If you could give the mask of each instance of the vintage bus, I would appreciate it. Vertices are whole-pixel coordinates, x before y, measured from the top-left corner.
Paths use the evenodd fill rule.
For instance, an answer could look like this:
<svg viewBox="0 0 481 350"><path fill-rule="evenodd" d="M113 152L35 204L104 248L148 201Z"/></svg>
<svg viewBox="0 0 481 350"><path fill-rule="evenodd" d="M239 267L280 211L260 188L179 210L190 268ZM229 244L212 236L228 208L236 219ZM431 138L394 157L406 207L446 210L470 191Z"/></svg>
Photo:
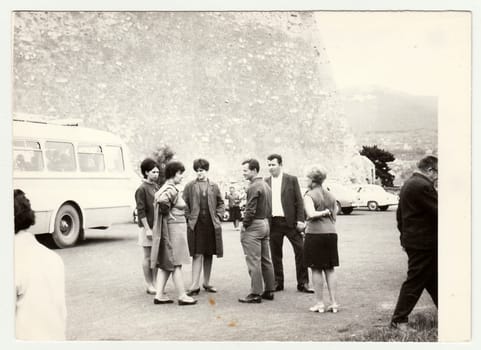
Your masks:
<svg viewBox="0 0 481 350"><path fill-rule="evenodd" d="M105 228L115 223L125 223L132 220L135 186L139 185L139 178L131 168L127 147L118 136L108 132L82 127L75 123L65 124L13 119L13 188L23 190L29 199L36 215L36 223L31 228L31 232L37 234L50 233L56 245L61 248L72 246L82 239L86 228Z"/></svg>

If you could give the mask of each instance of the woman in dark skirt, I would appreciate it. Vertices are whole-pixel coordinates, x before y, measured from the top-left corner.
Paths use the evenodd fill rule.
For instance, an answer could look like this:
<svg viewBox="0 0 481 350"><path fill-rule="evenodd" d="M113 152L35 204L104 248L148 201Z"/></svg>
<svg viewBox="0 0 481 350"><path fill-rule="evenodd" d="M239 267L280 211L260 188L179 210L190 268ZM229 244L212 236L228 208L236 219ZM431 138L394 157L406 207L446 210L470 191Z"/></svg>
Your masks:
<svg viewBox="0 0 481 350"><path fill-rule="evenodd" d="M310 308L310 311L319 312L329 311L334 313L338 311L339 306L336 301L336 280L334 271L334 267L339 266L339 262L337 244L337 235L335 226L336 216L336 201L332 194L321 186L326 178L326 173L317 168L313 168L307 175L309 191L304 195L304 203L307 220L306 231L304 246L304 263L311 268L316 300L316 304ZM330 303L326 310L323 297L323 272L325 278L330 297Z"/></svg>
<svg viewBox="0 0 481 350"><path fill-rule="evenodd" d="M221 222L224 212L224 203L218 185L210 181L207 176L209 168L209 162L204 159L196 159L193 164L193 168L197 175L197 179L190 182L185 186L183 196L186 203L186 215L188 223L188 239L190 255L192 256L192 283L187 295L197 295L200 291L200 276L203 269L203 287L207 292L214 293L218 291L210 284L213 256L222 257L223 253Z"/></svg>

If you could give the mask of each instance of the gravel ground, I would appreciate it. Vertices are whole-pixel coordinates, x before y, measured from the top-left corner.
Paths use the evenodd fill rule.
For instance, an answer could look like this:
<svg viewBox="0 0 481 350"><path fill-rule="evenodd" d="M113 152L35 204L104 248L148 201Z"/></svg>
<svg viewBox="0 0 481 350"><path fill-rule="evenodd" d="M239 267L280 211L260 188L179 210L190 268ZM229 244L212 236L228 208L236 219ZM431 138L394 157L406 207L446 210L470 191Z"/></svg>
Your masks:
<svg viewBox="0 0 481 350"><path fill-rule="evenodd" d="M395 226L395 208L391 208L386 212L371 212L364 210L356 210L350 215L338 217L340 267L337 271L338 281L338 299L341 306L339 313L312 313L307 310L314 302L313 294L297 293L293 252L289 242L285 239L284 248L285 290L275 294L275 300L252 305L240 304L237 299L248 294L250 281L239 240L239 231L234 231L231 223L224 223L224 258L214 260L212 283L220 291L216 294L199 293L197 305L181 307L176 304L164 305L154 305L152 296L145 294L141 267L142 251L136 244L137 229L135 225L118 225L106 230L89 230L86 234L87 239L77 247L57 251L64 259L67 277L66 282L68 317L68 340L173 340L206 341L334 341L361 334L377 326L387 325L406 271L407 258L399 245L399 235ZM425 293L414 311L431 310L435 308ZM184 279L187 286L190 281L190 264L184 267ZM167 293L174 298L176 294L171 279L167 285Z"/></svg>

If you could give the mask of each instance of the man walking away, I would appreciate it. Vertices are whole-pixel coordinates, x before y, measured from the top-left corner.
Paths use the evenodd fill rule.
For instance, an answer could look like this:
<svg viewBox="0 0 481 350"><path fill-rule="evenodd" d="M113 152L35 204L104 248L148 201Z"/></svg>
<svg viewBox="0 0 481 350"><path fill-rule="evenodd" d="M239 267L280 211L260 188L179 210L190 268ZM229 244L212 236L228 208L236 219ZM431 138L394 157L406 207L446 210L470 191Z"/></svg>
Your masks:
<svg viewBox="0 0 481 350"><path fill-rule="evenodd" d="M418 162L418 170L406 181L401 190L399 203L397 211L397 225L400 232L400 238L401 244L408 256L408 268L407 277L402 285L395 310L391 322L391 327L403 330L410 330L407 324L409 315L415 306L425 288L429 294L437 308L438 288L438 250L437 246L438 236L438 198L435 186L438 176L438 159L433 156L427 156Z"/></svg>

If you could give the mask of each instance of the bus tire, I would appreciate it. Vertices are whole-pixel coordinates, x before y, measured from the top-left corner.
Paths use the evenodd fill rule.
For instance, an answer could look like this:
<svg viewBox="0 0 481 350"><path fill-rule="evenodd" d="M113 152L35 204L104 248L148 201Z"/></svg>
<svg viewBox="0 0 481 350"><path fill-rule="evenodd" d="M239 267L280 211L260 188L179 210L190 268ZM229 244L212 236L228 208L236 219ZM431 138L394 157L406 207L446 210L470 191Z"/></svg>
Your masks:
<svg viewBox="0 0 481 350"><path fill-rule="evenodd" d="M74 246L78 240L80 236L81 229L80 224L80 219L78 211L70 204L65 204L60 207L57 213L55 220L54 227L54 231L52 235L55 243L59 248L64 248Z"/></svg>

